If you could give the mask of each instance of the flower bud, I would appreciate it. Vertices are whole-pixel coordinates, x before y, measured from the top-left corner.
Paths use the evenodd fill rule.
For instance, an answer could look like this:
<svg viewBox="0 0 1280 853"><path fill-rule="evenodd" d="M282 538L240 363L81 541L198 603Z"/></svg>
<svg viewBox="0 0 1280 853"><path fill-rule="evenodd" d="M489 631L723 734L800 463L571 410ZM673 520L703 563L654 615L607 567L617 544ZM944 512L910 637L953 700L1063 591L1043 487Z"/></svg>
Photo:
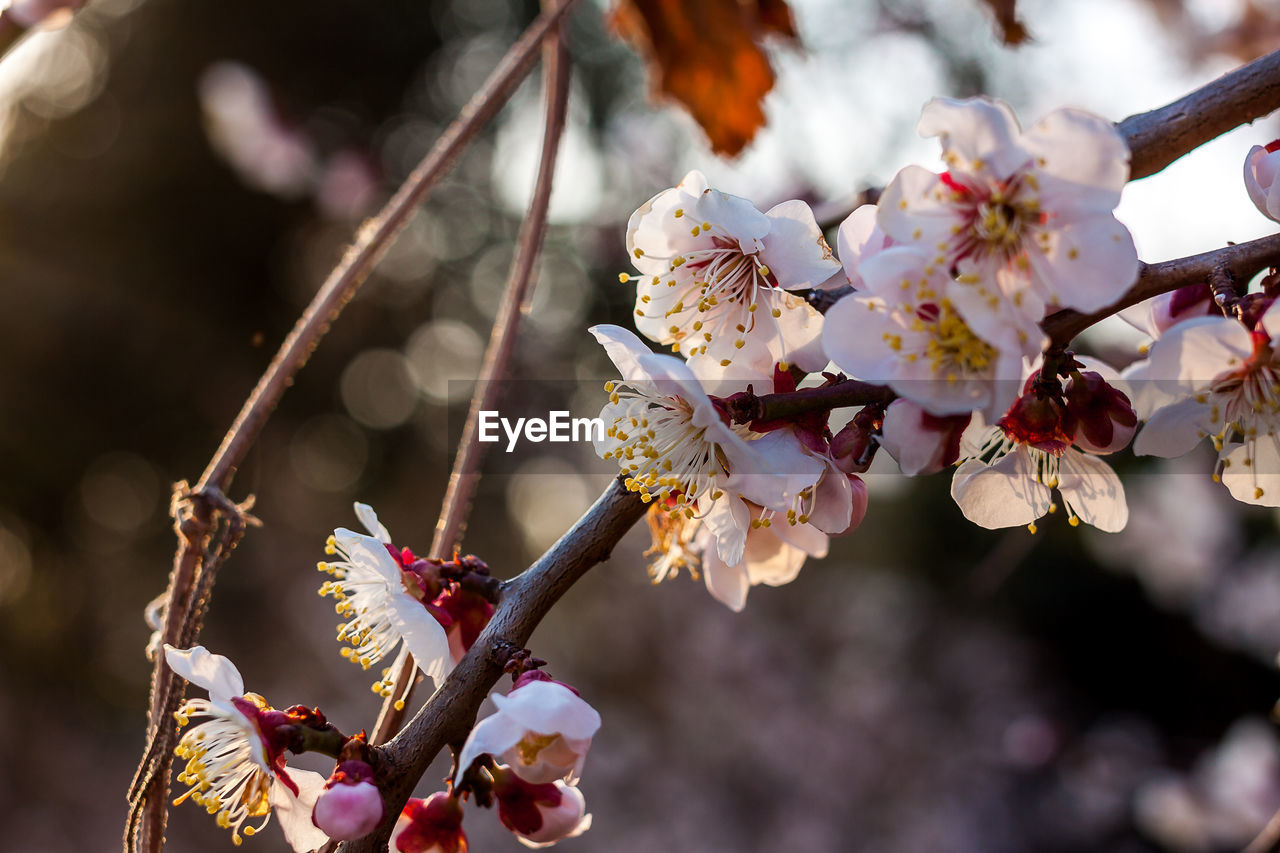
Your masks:
<svg viewBox="0 0 1280 853"><path fill-rule="evenodd" d="M497 801L499 820L527 846L535 848L549 846L564 838L580 835L591 826L591 817L585 814L585 800L579 790L558 780L551 783L533 784L522 779L507 766L499 766L490 772L494 776L493 794Z"/></svg>
<svg viewBox="0 0 1280 853"><path fill-rule="evenodd" d="M1254 146L1248 153L1244 166L1244 181L1251 200L1263 215L1273 220L1280 221L1280 170L1280 138L1264 146Z"/></svg>
<svg viewBox="0 0 1280 853"><path fill-rule="evenodd" d="M359 838L371 832L382 819L384 809L380 793L373 781L373 769L364 761L346 761L337 765L314 807L312 822L332 839L347 840Z"/></svg>
<svg viewBox="0 0 1280 853"><path fill-rule="evenodd" d="M466 853L468 846L467 838L462 829L463 811L459 800L445 792L436 792L426 799L410 799L406 804L393 831L390 848L397 853Z"/></svg>
<svg viewBox="0 0 1280 853"><path fill-rule="evenodd" d="M1155 298L1152 310L1152 321L1155 327L1155 331L1162 335L1170 328L1183 321L1197 317L1216 315L1220 313L1213 299L1212 290L1206 281L1201 283L1187 286Z"/></svg>
<svg viewBox="0 0 1280 853"><path fill-rule="evenodd" d="M1099 373L1093 371L1076 372L1068 377L1064 390L1067 408L1078 423L1073 442L1082 449L1094 453L1103 454L1115 452L1128 445L1136 430L1137 416L1127 396L1107 383Z"/></svg>
<svg viewBox="0 0 1280 853"><path fill-rule="evenodd" d="M936 416L929 413L917 404L903 397L891 402L885 413L879 442L897 462L904 475L913 476L935 473L953 464L959 457L961 436L972 419L972 414L952 416Z"/></svg>
<svg viewBox="0 0 1280 853"><path fill-rule="evenodd" d="M1032 447L1058 456L1073 443L1076 427L1074 415L1064 404L1060 398L1034 387L1017 399L998 424L1007 436ZM1039 381L1034 376L1028 385Z"/></svg>

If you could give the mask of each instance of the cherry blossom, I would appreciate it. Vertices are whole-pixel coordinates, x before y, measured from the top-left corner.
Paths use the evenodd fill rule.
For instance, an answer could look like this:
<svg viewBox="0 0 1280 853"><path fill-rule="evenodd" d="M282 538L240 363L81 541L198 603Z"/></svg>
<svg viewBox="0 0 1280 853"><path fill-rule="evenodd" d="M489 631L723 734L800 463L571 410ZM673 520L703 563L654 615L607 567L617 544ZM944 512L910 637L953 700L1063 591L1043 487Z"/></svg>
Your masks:
<svg viewBox="0 0 1280 853"><path fill-rule="evenodd" d="M807 204L788 200L763 213L746 200L708 187L704 176L694 170L675 187L657 194L633 213L627 228L627 249L640 275L622 277L637 281L636 328L650 339L689 355L704 354L723 364L740 363L766 369L779 360L797 363L808 369L819 369L826 363L817 344L823 317L792 291L819 287L840 270Z"/></svg>
<svg viewBox="0 0 1280 853"><path fill-rule="evenodd" d="M861 379L886 384L901 396L914 401L932 414L943 416L981 410L993 416L1003 411L1016 394L1023 371L1023 357L1039 349L1042 334L1033 322L1015 312L1007 312L979 333L962 315L950 294L955 292L944 272L917 248L902 246L884 250L859 265L867 291L845 297L828 311L822 344L835 365Z"/></svg>
<svg viewBox="0 0 1280 853"><path fill-rule="evenodd" d="M466 853L468 846L467 837L462 828L463 810L458 799L445 792L437 792L425 799L410 798L404 807L393 830L389 849L400 853Z"/></svg>
<svg viewBox="0 0 1280 853"><path fill-rule="evenodd" d="M1138 275L1138 259L1130 233L1112 215L1129 174L1127 147L1111 122L1076 109L1056 109L1024 132L1007 104L984 97L960 101L938 97L925 105L917 130L924 136L940 136L947 171L939 175L917 166L907 166L891 181L879 203L879 225L892 240L914 243L937 255L935 263L954 268L959 282L974 293L962 310L970 324L979 323L975 312L1014 300L1032 320L1040 320L1046 304L1093 312L1117 301Z"/></svg>
<svg viewBox="0 0 1280 853"><path fill-rule="evenodd" d="M371 832L381 820L384 812L381 794L374 782L372 767L364 761L353 760L340 762L325 784L324 789L315 803L312 819L314 824L333 839L344 840L359 838Z"/></svg>
<svg viewBox="0 0 1280 853"><path fill-rule="evenodd" d="M370 506L356 503L357 514L372 535L365 535L343 528L336 529L326 545L326 552L341 557L339 561L319 563L317 568L334 576L334 580L323 583L319 594L334 596L338 613L350 620L339 627L338 639L349 643L342 654L367 669L385 658L403 643L413 655L416 665L438 685L455 665L445 625L453 619L433 602L443 590L434 588L430 577L409 570L418 562L408 549L394 549L388 533ZM374 684L374 690L385 696L390 695L390 685L380 680Z"/></svg>
<svg viewBox="0 0 1280 853"><path fill-rule="evenodd" d="M1280 221L1280 138L1264 146L1253 146L1246 157L1244 168L1244 182L1250 198L1261 213L1272 220Z"/></svg>
<svg viewBox="0 0 1280 853"><path fill-rule="evenodd" d="M497 801L499 818L503 825L513 832L524 846L537 849L550 846L565 838L578 837L591 827L591 816L586 813L585 799L577 788L558 780L545 783L531 783L508 767L500 765L489 770L493 780L492 792Z"/></svg>
<svg viewBox="0 0 1280 853"><path fill-rule="evenodd" d="M475 759L484 754L511 765L513 772L530 783L541 784L563 779L571 783L579 777L592 738L601 725L600 715L571 688L536 670L522 674L508 695L494 694L491 698L499 711L478 723L472 730L459 754L456 785Z"/></svg>
<svg viewBox="0 0 1280 853"><path fill-rule="evenodd" d="M186 725L194 715L207 718L184 734L174 753L188 762L177 780L191 787L174 804L190 799L216 816L218 826L231 829L235 845L264 828L274 809L289 845L296 851L311 851L328 842L328 837L310 821L313 807L325 784L321 774L303 770L285 771L285 728L291 728L293 721L287 714L272 709L260 695L245 692L240 672L227 658L208 652L202 645L181 651L165 643L166 662L175 673L208 692L208 699L189 699L175 714L179 725ZM263 818L262 824L245 826L247 820Z"/></svg>
<svg viewBox="0 0 1280 853"><path fill-rule="evenodd" d="M1206 281L1159 295L1120 312L1118 316L1153 339L1161 337L1166 331L1178 323L1193 318L1221 314L1214 302L1212 290Z"/></svg>
<svg viewBox="0 0 1280 853"><path fill-rule="evenodd" d="M741 560L751 519L747 501L782 513L793 508L820 479L827 466L807 453L792 437L771 434L756 438L746 425L730 425L689 365L679 359L650 352L635 335L617 326L597 326L590 329L621 373L623 381L606 384L611 399L600 414L607 427L606 437L595 443L598 455L617 461L626 478L625 485L647 501L655 500L689 519L698 518L714 534L721 559L733 565Z"/></svg>
<svg viewBox="0 0 1280 853"><path fill-rule="evenodd" d="M1027 382L1027 389L995 426L988 426L977 416L962 438L961 454L965 459L953 475L951 495L967 519L987 529L1026 525L1034 532L1036 520L1057 509L1052 500L1052 491L1057 489L1072 527L1082 521L1108 533L1122 530L1128 520L1128 510L1121 481L1112 468L1095 454L1075 448L1079 424L1064 397L1057 378L1042 379L1037 370Z"/></svg>
<svg viewBox="0 0 1280 853"><path fill-rule="evenodd" d="M1238 501L1267 506L1280 506L1280 340L1280 307L1272 303L1251 328L1234 318L1210 317L1189 320L1174 327L1152 345L1148 360L1126 374L1129 383L1144 390L1139 393L1140 411L1146 422L1134 443L1135 454L1171 457L1187 453L1203 438L1210 437L1219 453L1219 478Z"/></svg>

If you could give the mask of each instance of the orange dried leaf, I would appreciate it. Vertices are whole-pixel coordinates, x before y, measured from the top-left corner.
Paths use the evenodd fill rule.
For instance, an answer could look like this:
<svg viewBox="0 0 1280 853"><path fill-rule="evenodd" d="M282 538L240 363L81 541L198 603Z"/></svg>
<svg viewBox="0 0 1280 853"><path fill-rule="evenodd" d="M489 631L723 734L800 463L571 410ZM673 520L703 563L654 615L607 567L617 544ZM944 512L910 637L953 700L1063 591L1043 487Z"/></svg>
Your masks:
<svg viewBox="0 0 1280 853"><path fill-rule="evenodd" d="M1017 15L1016 4L1017 0L983 0L992 11L1003 42L1007 45L1014 46L1022 44L1030 38L1030 34L1023 23Z"/></svg>
<svg viewBox="0 0 1280 853"><path fill-rule="evenodd" d="M794 40L796 33L791 11L784 0L620 0L611 15L611 24L617 33L629 41L646 60L653 89L681 102L705 132L715 153L731 156L738 154L766 121L761 103L774 84L774 73L760 41L770 32Z"/></svg>

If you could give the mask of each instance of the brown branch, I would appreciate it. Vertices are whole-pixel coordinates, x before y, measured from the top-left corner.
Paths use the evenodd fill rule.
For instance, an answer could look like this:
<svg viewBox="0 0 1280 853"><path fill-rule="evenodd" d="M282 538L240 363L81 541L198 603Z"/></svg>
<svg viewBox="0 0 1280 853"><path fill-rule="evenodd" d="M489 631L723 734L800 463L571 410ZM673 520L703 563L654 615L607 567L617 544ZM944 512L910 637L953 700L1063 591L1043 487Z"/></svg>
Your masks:
<svg viewBox="0 0 1280 853"><path fill-rule="evenodd" d="M558 25L573 0L566 0L534 21L378 215L360 229L352 246L314 297L264 373L214 455L190 498L191 506L179 523L179 545L166 597L166 616L162 635L165 642L182 646L194 641L196 632L191 629L192 595L207 558L221 559L205 550L209 533L220 513L209 501L227 488L234 473L299 369L424 199L482 127L499 111L531 69L545 35ZM164 712L180 689L162 654L158 655L153 673L147 744L137 778L144 786L132 796L124 848L161 851L172 755L168 749L156 750L157 743L167 745L174 722Z"/></svg>
<svg viewBox="0 0 1280 853"><path fill-rule="evenodd" d="M520 323L532 295L533 275L544 238L556 161L566 117L571 68L562 29L557 29L544 44L543 76L546 101L546 116L540 161L529 209L521 227L506 286L480 370L429 553L435 559L447 559L459 541L479 477L478 470L487 446L478 441L479 412L495 409L502 384L496 380L506 375ZM391 692L383 704L369 742L382 744L400 727L412 689L415 663L406 649L397 660Z"/></svg>
<svg viewBox="0 0 1280 853"><path fill-rule="evenodd" d="M729 409L732 420L737 423L748 423L759 420L765 421L794 418L810 412L877 403L889 404L897 395L885 386L857 380L849 379L820 387L799 389L795 391L762 395L758 396L748 393L737 399L729 399Z"/></svg>
<svg viewBox="0 0 1280 853"><path fill-rule="evenodd" d="M1072 310L1058 311L1042 320L1041 326L1050 337L1052 346L1066 346L1080 332L1104 318L1147 299L1189 285L1206 282L1218 269L1238 282L1246 282L1261 270L1273 265L1280 265L1280 234L1270 236L1192 256L1153 264L1143 264L1137 281L1116 304L1088 315Z"/></svg>
<svg viewBox="0 0 1280 853"><path fill-rule="evenodd" d="M1280 50L1224 75L1178 100L1161 108L1129 117L1118 123L1118 128L1131 151L1130 181L1155 174L1194 149L1242 124L1251 122L1280 108Z"/></svg>
<svg viewBox="0 0 1280 853"><path fill-rule="evenodd" d="M389 743L375 750L386 809L384 819L378 830L362 839L345 843L338 849L344 853L375 853L386 850L389 834L407 798L436 755L448 744L464 740L485 697L501 676L510 653L524 647L536 626L562 595L592 567L607 559L619 540L645 513L645 503L615 479L583 517L530 568L506 584L502 600L483 634L429 702L423 706L400 734Z"/></svg>

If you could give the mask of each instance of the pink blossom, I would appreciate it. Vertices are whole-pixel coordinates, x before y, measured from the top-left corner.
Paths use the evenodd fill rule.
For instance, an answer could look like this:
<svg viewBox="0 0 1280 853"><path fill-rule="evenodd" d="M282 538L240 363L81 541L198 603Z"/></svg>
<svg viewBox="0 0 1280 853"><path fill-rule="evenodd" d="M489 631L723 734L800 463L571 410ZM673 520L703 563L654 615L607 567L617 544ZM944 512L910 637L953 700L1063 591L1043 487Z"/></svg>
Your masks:
<svg viewBox="0 0 1280 853"><path fill-rule="evenodd" d="M939 136L948 171L938 175L916 166L904 168L885 190L879 204L879 225L893 240L915 244L936 257L936 264L956 270L956 281L970 289L973 298L956 301L967 322L981 328L980 314L987 306L999 310L1007 300L1026 300L1021 308L1033 322L1042 318L1045 306L1063 306L1090 313L1116 302L1137 277L1138 261L1132 238L1112 214L1128 177L1128 149L1111 122L1079 110L1061 109L1050 113L1024 132L1007 104L984 97L961 101L939 98L925 105L918 128L923 136Z"/></svg>
<svg viewBox="0 0 1280 853"><path fill-rule="evenodd" d="M362 837L372 831L382 819L384 810L381 795L373 780L373 769L364 761L346 761L339 764L326 782L324 790L315 803L312 819L315 825L333 839L346 840Z"/></svg>
<svg viewBox="0 0 1280 853"><path fill-rule="evenodd" d="M527 847L538 848L550 846L563 839L581 835L591 827L591 816L585 813L585 800L578 789L559 780L546 783L531 783L508 767L498 766L490 771L494 779L493 793L498 805L499 820Z"/></svg>
<svg viewBox="0 0 1280 853"><path fill-rule="evenodd" d="M636 327L643 335L688 355L703 354L726 366L738 362L764 371L780 360L795 363L812 371L826 364L817 343L823 317L791 290L805 290L822 285L840 270L807 204L788 200L763 213L747 200L709 188L702 173L690 172L679 185L656 195L632 214L627 228L627 249L640 275L623 278L637 281Z"/></svg>
<svg viewBox="0 0 1280 853"><path fill-rule="evenodd" d="M1264 146L1253 146L1246 157L1244 165L1244 182L1250 198L1261 213L1272 220L1280 221L1280 140L1276 140Z"/></svg>
<svg viewBox="0 0 1280 853"><path fill-rule="evenodd" d="M498 709L496 713L479 722L472 730L459 755L457 784L475 759L484 754L492 755L495 760L512 765L513 772L531 783L540 784L563 778L571 783L579 776L592 739L601 724L600 714L567 685L530 672L507 695L495 694L491 697Z"/></svg>

